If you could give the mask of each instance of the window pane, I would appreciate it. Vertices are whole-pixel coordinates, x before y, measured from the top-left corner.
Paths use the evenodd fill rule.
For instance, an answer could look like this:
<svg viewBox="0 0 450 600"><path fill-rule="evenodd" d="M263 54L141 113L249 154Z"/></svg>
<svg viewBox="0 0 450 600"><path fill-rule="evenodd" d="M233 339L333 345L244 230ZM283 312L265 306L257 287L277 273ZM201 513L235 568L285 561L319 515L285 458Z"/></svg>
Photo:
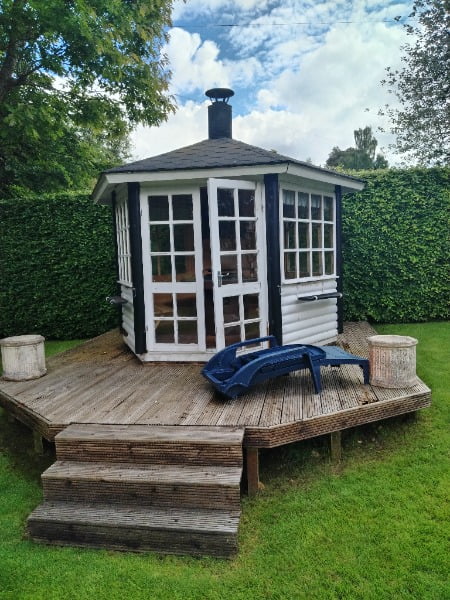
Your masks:
<svg viewBox="0 0 450 600"><path fill-rule="evenodd" d="M229 216L231 217L235 215L234 206L234 194L232 189L226 189L220 188L217 190L218 210L218 216Z"/></svg>
<svg viewBox="0 0 450 600"><path fill-rule="evenodd" d="M151 252L170 252L170 229L169 225L150 225L150 234Z"/></svg>
<svg viewBox="0 0 450 600"><path fill-rule="evenodd" d="M300 270L299 276L302 277L310 277L311 273L310 272L310 259L309 261L310 253L308 252L302 252L300 253L299 254L299 272Z"/></svg>
<svg viewBox="0 0 450 600"><path fill-rule="evenodd" d="M299 222L298 225L299 248L308 248L310 247L309 240L309 223Z"/></svg>
<svg viewBox="0 0 450 600"><path fill-rule="evenodd" d="M301 219L309 219L309 194L303 192L299 192L298 195L298 218Z"/></svg>
<svg viewBox="0 0 450 600"><path fill-rule="evenodd" d="M284 249L296 248L295 231L295 222L284 221Z"/></svg>
<svg viewBox="0 0 450 600"><path fill-rule="evenodd" d="M244 312L244 320L259 318L259 294L246 294L243 296Z"/></svg>
<svg viewBox="0 0 450 600"><path fill-rule="evenodd" d="M151 256L152 264L152 281L157 282L168 282L172 281L172 275L171 256Z"/></svg>
<svg viewBox="0 0 450 600"><path fill-rule="evenodd" d="M296 266L296 253L291 252L287 253L284 253L284 270L286 279L292 279L297 277Z"/></svg>
<svg viewBox="0 0 450 600"><path fill-rule="evenodd" d="M330 275L334 274L334 252L325 252L325 273L326 275Z"/></svg>
<svg viewBox="0 0 450 600"><path fill-rule="evenodd" d="M170 320L162 320L160 321L155 321L155 339L157 343L174 343L174 321Z"/></svg>
<svg viewBox="0 0 450 600"><path fill-rule="evenodd" d="M241 337L240 326L229 326L231 327L226 327L224 328L225 338L225 345L227 346L241 341Z"/></svg>
<svg viewBox="0 0 450 600"><path fill-rule="evenodd" d="M256 238L255 221L241 221L240 223L241 249L245 250L249 250L256 249Z"/></svg>
<svg viewBox="0 0 450 600"><path fill-rule="evenodd" d="M236 322L240 321L239 302L239 296L234 296L228 297L223 298L223 309L224 323L229 323Z"/></svg>
<svg viewBox="0 0 450 600"><path fill-rule="evenodd" d="M194 344L198 343L197 326L197 321L193 320L188 320L186 321L178 321L178 343L183 344Z"/></svg>
<svg viewBox="0 0 450 600"><path fill-rule="evenodd" d="M195 255L179 255L175 257L176 281L181 282L191 282L196 280L195 273Z"/></svg>
<svg viewBox="0 0 450 600"><path fill-rule="evenodd" d="M257 269L257 254L242 254L242 282L250 282L257 281L258 272Z"/></svg>
<svg viewBox="0 0 450 600"><path fill-rule="evenodd" d="M322 216L321 211L321 196L312 194L311 197L311 219L314 220L321 220Z"/></svg>
<svg viewBox="0 0 450 600"><path fill-rule="evenodd" d="M324 227L324 247L327 248L332 248L334 247L333 242L333 225L329 224L325 224Z"/></svg>
<svg viewBox="0 0 450 600"><path fill-rule="evenodd" d="M221 261L222 285L234 284L238 282L237 263L237 255L221 255Z"/></svg>
<svg viewBox="0 0 450 600"><path fill-rule="evenodd" d="M254 208L255 202L255 192L252 190L238 190L239 212L240 217L254 217L255 212Z"/></svg>
<svg viewBox="0 0 450 600"><path fill-rule="evenodd" d="M172 197L173 219L176 220L193 220L193 213L192 196L189 194L181 194L179 195L175 195Z"/></svg>
<svg viewBox="0 0 450 600"><path fill-rule="evenodd" d="M148 196L149 210L149 217L150 221L165 221L169 220L169 202L167 196Z"/></svg>
<svg viewBox="0 0 450 600"><path fill-rule="evenodd" d="M244 325L245 331L245 340L249 340L257 338L261 337L260 336L260 324L259 322L255 322L253 323L248 323Z"/></svg>
<svg viewBox="0 0 450 600"><path fill-rule="evenodd" d="M177 309L177 313L179 317L197 317L196 297L196 293L185 293L176 295Z"/></svg>
<svg viewBox="0 0 450 600"><path fill-rule="evenodd" d="M334 198L325 196L323 200L324 204L324 210L323 219L326 221L333 221L333 199Z"/></svg>
<svg viewBox="0 0 450 600"><path fill-rule="evenodd" d="M322 225L319 223L312 223L312 248L322 248L321 231Z"/></svg>
<svg viewBox="0 0 450 600"><path fill-rule="evenodd" d="M174 231L174 247L175 251L189 251L194 250L194 232L193 225L189 224L176 224L173 229Z"/></svg>
<svg viewBox="0 0 450 600"><path fill-rule="evenodd" d="M283 190L283 216L287 218L295 218L295 192L290 190Z"/></svg>
<svg viewBox="0 0 450 600"><path fill-rule="evenodd" d="M173 317L173 301L172 294L168 293L161 293L159 294L153 294L154 310L154 317Z"/></svg>
<svg viewBox="0 0 450 600"><path fill-rule="evenodd" d="M219 221L219 230L220 250L236 250L236 234L235 221Z"/></svg>
<svg viewBox="0 0 450 600"><path fill-rule="evenodd" d="M312 256L313 270L313 276L319 276L323 274L322 267L322 253L320 252L313 252Z"/></svg>

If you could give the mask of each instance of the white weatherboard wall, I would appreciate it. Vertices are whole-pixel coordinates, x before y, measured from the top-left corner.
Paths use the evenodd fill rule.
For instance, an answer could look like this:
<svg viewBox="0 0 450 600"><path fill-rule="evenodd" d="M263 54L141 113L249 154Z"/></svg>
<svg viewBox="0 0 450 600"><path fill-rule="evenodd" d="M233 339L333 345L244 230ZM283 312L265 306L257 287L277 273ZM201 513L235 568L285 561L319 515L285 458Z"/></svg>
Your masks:
<svg viewBox="0 0 450 600"><path fill-rule="evenodd" d="M338 332L337 315L337 299L331 299L320 300L309 302L300 302L297 297L336 292L337 284L335 277L327 280L311 281L306 283L286 284L281 284L281 300L283 344L303 343L308 344L324 344L336 341Z"/></svg>

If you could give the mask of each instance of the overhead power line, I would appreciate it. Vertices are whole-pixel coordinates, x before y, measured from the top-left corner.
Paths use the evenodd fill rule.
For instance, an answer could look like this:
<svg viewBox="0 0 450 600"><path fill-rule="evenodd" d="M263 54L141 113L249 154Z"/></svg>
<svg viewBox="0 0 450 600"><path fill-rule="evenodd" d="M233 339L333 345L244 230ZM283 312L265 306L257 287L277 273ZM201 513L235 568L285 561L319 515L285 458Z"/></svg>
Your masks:
<svg viewBox="0 0 450 600"><path fill-rule="evenodd" d="M406 21L417 21L410 17L397 16L390 19L370 20L349 20L325 21L300 21L284 22L264 23L260 22L236 23L213 23L198 25L199 24L181 23L173 23L171 27L177 27L186 29L191 28L199 29L220 28L236 28L259 27L287 27L299 25L327 25L329 26L339 24L362 24L381 23L402 24Z"/></svg>

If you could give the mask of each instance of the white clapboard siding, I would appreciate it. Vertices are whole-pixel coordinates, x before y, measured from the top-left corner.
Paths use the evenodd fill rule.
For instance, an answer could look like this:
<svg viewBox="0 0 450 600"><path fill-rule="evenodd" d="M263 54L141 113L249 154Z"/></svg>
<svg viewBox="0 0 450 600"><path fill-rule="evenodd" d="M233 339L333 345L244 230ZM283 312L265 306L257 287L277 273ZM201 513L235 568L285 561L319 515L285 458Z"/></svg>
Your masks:
<svg viewBox="0 0 450 600"><path fill-rule="evenodd" d="M127 345L134 351L135 349L134 326L134 318L133 295L132 289L128 286L121 285L121 296L127 300L127 304L122 305L122 327L125 332L124 339Z"/></svg>
<svg viewBox="0 0 450 600"><path fill-rule="evenodd" d="M283 344L301 343L310 344L327 344L337 339L337 299L320 300L311 302L299 302L298 297L318 294L336 292L336 279L328 279L314 282L287 284L281 285L281 300Z"/></svg>

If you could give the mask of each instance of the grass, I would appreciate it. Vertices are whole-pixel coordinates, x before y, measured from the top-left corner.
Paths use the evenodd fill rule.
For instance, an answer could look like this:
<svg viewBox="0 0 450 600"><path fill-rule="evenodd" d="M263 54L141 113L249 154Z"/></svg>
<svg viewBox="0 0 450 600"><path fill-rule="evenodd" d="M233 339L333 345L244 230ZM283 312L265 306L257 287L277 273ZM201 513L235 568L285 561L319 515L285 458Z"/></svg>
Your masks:
<svg viewBox="0 0 450 600"><path fill-rule="evenodd" d="M262 478L265 490L255 499L244 498L239 553L233 560L201 559L42 546L23 539L25 518L41 500L40 473L53 460L51 454L39 459L32 453L32 437L20 424L7 422L4 412L0 417L0 598L13 600L32 599L118 599L175 600L272 599L276 600L353 599L369 600L398 599L444 600L450 597L448 578L448 511L449 473L448 469L449 427L448 391L450 387L449 365L450 323L430 323L417 325L379 326L378 332L411 335L418 338L418 373L433 390L433 407L413 415L353 429L343 433L344 459L338 471L329 462L328 441L325 437L264 452L262 456Z"/></svg>

